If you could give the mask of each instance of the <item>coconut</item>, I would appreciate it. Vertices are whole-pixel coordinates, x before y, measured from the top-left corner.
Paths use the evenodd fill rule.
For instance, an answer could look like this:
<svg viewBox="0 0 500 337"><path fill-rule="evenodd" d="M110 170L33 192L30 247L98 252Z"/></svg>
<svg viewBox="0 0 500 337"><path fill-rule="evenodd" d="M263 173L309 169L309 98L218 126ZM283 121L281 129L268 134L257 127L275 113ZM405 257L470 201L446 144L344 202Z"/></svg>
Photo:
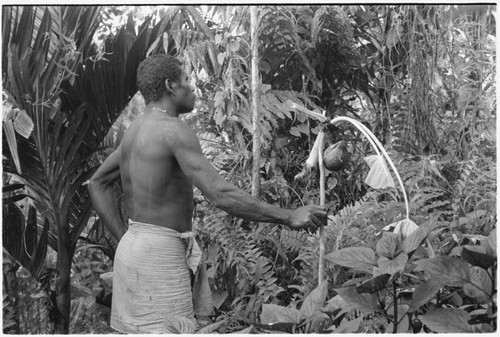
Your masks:
<svg viewBox="0 0 500 337"><path fill-rule="evenodd" d="M330 146L324 151L323 160L325 167L331 171L337 171L341 170L350 159L350 154L347 149L346 143L344 141L340 141Z"/></svg>

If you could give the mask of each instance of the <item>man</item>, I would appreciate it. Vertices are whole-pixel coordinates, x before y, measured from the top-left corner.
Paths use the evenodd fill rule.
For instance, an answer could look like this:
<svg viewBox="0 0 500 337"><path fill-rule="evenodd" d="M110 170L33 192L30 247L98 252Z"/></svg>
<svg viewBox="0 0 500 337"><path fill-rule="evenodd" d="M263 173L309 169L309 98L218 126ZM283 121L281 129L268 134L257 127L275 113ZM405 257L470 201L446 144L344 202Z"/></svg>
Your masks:
<svg viewBox="0 0 500 337"><path fill-rule="evenodd" d="M192 241L185 243L181 238L188 237L191 230L193 210L193 185L199 188L213 205L235 216L252 221L283 224L293 229L307 228L313 230L326 221L326 208L309 205L293 210L282 209L259 201L221 178L216 170L204 156L195 133L178 116L194 110L195 96L180 62L174 57L163 55L154 55L143 61L138 70L138 87L145 99L146 107L145 112L134 120L124 136L120 146L107 158L89 182L89 189L96 212L119 242L114 260L113 293L111 327L123 333L161 333L164 317L170 313L193 319L193 309L189 267L196 271L196 263L186 258L186 249L197 245ZM129 230L121 223L112 185L121 178L126 210L129 218Z"/></svg>

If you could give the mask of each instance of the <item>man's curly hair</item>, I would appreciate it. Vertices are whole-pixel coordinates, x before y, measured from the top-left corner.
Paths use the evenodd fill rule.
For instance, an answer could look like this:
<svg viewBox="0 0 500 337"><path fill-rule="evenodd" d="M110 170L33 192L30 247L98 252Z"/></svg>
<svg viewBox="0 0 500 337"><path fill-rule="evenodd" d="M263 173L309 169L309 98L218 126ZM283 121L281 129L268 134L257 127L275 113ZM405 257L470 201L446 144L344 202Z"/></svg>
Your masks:
<svg viewBox="0 0 500 337"><path fill-rule="evenodd" d="M138 88L145 100L146 104L159 99L165 94L166 90L165 81L167 78L173 81L177 81L181 75L182 69L182 62L173 56L162 54L149 56L149 57L142 61L137 70L137 84Z"/></svg>

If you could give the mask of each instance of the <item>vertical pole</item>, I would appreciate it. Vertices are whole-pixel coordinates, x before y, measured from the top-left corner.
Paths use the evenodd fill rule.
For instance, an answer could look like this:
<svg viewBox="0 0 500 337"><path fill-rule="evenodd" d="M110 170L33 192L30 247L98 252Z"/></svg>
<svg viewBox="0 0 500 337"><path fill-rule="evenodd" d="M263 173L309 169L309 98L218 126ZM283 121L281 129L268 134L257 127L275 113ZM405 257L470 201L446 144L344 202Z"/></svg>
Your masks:
<svg viewBox="0 0 500 337"><path fill-rule="evenodd" d="M320 205L324 206L326 202L325 189L325 169L323 161L324 141L324 137L321 137L318 149L319 153L318 157L320 174ZM325 276L324 269L325 244L324 239L324 225L322 224L319 229L319 257L318 280L318 286L321 285L324 280ZM318 137L325 131L321 130L318 135Z"/></svg>
<svg viewBox="0 0 500 337"><path fill-rule="evenodd" d="M324 130L323 129L319 132L318 137L321 133L321 137L318 150L319 152L318 156L320 175L320 205L323 206L326 204L326 194L325 189L326 181L325 168L323 159L324 147L324 140L325 138L323 134ZM324 230L324 225L322 224L319 229L319 257L318 280L318 286L321 285L324 280L325 276L324 268L325 264L324 259L325 253ZM327 113L323 110L322 114L324 117Z"/></svg>
<svg viewBox="0 0 500 337"><path fill-rule="evenodd" d="M251 193L253 196L258 198L260 194L260 168L261 146L261 134L259 125L260 119L260 115L258 109L259 84L258 53L258 7L254 5L250 7L251 33L251 107L253 132L252 136L253 148L252 177L252 189Z"/></svg>

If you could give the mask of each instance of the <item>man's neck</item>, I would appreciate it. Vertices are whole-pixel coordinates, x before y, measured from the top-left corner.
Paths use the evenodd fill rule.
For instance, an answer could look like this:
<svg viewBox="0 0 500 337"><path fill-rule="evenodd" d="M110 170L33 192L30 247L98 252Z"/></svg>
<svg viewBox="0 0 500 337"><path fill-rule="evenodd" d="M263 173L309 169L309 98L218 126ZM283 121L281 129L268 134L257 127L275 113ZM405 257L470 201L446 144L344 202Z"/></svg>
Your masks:
<svg viewBox="0 0 500 337"><path fill-rule="evenodd" d="M161 113L171 117L178 117L179 115L175 109L167 102L150 102L146 107L146 111L157 113Z"/></svg>

